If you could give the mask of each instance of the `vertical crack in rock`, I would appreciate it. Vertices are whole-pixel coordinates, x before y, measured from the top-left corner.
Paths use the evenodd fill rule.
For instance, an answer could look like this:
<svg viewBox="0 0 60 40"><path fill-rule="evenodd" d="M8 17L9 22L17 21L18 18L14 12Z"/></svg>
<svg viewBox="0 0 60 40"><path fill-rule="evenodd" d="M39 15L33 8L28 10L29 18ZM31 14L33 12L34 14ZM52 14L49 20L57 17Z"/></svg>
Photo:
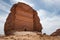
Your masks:
<svg viewBox="0 0 60 40"><path fill-rule="evenodd" d="M8 16L5 23L4 29L5 35L9 35L14 33L12 32L19 31L34 31L41 32L42 30L42 28L39 17L38 17L37 13L33 8L28 5L24 3L18 2L18 3L13 5L11 9L11 11Z"/></svg>

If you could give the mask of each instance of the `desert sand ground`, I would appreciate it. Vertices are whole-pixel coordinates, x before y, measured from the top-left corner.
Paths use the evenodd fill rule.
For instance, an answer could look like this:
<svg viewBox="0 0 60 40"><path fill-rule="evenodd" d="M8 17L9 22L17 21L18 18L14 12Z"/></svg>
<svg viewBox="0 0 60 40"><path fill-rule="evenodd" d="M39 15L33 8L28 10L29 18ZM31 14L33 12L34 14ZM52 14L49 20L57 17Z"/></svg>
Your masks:
<svg viewBox="0 0 60 40"><path fill-rule="evenodd" d="M55 36L43 35L41 33L37 32L15 32L14 35L6 36L2 36L1 35L0 40L60 40L60 36Z"/></svg>

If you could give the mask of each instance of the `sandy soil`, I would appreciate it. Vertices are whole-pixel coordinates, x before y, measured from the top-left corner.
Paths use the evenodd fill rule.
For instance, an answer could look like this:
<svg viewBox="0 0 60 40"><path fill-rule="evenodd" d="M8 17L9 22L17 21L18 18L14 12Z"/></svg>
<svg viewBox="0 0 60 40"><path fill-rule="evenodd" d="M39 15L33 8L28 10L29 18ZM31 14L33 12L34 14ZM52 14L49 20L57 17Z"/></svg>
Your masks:
<svg viewBox="0 0 60 40"><path fill-rule="evenodd" d="M42 35L41 33L37 32L15 32L14 35L6 36L2 36L1 35L0 40L60 40L60 36L54 36Z"/></svg>

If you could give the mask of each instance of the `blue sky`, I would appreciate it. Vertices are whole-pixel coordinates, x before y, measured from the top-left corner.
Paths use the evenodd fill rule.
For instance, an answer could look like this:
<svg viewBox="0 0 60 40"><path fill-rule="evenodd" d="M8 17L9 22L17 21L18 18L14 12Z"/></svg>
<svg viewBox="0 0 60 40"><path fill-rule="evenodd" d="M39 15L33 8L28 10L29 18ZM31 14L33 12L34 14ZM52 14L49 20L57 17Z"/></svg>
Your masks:
<svg viewBox="0 0 60 40"><path fill-rule="evenodd" d="M52 32L57 31L55 30L60 28L60 0L0 0L0 34L4 34L4 24L9 13L10 13L10 9L12 6L14 4L18 2L23 2L29 5L38 12L38 15L41 21L41 23L43 27L43 28L42 32L47 34L51 34Z"/></svg>

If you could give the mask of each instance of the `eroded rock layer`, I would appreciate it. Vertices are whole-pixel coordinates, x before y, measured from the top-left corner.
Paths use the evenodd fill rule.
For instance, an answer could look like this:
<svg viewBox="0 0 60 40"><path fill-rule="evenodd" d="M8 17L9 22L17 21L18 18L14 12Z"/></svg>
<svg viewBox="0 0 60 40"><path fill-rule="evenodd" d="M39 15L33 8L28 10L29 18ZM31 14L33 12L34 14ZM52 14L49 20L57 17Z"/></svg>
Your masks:
<svg viewBox="0 0 60 40"><path fill-rule="evenodd" d="M51 34L51 36L60 36L60 29L57 29L56 31Z"/></svg>
<svg viewBox="0 0 60 40"><path fill-rule="evenodd" d="M6 35L9 35L16 31L36 31L41 32L42 30L42 28L39 17L38 17L37 13L33 8L28 5L24 3L19 2L19 3L13 5L13 8L12 6L11 11L6 20L4 30Z"/></svg>

